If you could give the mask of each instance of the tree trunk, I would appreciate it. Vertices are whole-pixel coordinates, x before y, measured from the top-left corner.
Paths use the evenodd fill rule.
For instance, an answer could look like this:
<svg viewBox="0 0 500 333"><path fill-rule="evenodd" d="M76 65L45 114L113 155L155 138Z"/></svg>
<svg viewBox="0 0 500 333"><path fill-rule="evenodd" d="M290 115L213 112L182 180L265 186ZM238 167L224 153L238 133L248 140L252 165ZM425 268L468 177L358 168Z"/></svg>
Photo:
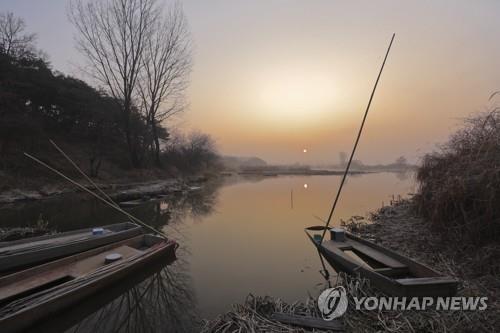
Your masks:
<svg viewBox="0 0 500 333"><path fill-rule="evenodd" d="M133 168L138 168L140 167L140 163L137 154L135 145L132 139L132 135L130 125L130 104L129 102L125 102L123 108L124 106L124 126L125 134L130 161Z"/></svg>
<svg viewBox="0 0 500 333"><path fill-rule="evenodd" d="M152 120L152 133L154 145L154 160L155 164L157 167L161 167L160 152L160 144L157 131L156 121L154 120Z"/></svg>

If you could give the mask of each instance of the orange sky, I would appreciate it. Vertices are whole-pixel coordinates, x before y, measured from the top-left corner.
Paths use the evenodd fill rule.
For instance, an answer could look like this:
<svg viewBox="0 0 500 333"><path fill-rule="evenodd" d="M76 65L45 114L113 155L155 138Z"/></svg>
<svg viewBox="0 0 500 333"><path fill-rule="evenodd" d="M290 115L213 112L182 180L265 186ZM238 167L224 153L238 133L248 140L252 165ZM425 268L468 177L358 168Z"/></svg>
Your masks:
<svg viewBox="0 0 500 333"><path fill-rule="evenodd" d="M194 40L194 66L188 95L190 107L181 118L172 123L186 130L197 129L211 134L217 141L220 151L225 154L255 156L277 163L290 162L313 163L336 162L338 151L350 151L360 121L391 34L395 32L397 36L373 103L359 148L357 157L367 162L386 162L405 154L413 161L424 152L431 150L437 142L443 141L463 117L489 107L488 98L493 91L500 89L500 19L500 1L321 1L267 0L255 1L233 0L185 0L184 6ZM75 67L81 60L75 50L72 38L72 28L65 15L66 0L3 0L0 9L12 11L25 19L30 30L39 33L39 47L46 51L55 68L76 75ZM307 155L302 152L304 147L308 149Z"/></svg>

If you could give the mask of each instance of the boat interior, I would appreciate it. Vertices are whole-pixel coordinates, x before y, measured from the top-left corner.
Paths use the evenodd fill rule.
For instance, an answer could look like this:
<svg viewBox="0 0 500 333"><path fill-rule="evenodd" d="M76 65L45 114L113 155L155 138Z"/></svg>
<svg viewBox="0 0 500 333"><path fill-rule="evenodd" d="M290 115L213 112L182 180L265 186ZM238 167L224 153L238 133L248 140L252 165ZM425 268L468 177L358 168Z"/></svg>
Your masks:
<svg viewBox="0 0 500 333"><path fill-rule="evenodd" d="M428 267L395 252L355 236L346 232L344 240L324 240L321 244L324 249L343 259L351 267L343 267L349 271L354 271L360 268L377 273L391 279L400 284L409 286L413 285L431 283L451 283L456 281L452 278L442 275ZM322 234L309 235L309 231L320 231L324 230L324 226L316 226L305 229L308 235L317 245Z"/></svg>
<svg viewBox="0 0 500 333"><path fill-rule="evenodd" d="M0 307L15 299L21 298L65 283L93 272L109 264L107 259L112 258L114 262L122 262L135 256L143 254L148 250L165 241L163 238L151 235L141 235L136 237L91 250L75 255L29 269L5 276L0 278Z"/></svg>

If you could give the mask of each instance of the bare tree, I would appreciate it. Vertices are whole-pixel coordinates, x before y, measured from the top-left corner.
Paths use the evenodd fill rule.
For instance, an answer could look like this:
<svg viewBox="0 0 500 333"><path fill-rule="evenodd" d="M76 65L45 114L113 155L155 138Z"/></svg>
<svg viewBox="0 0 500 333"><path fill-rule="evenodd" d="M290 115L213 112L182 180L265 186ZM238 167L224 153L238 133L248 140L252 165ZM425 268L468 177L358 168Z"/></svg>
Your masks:
<svg viewBox="0 0 500 333"><path fill-rule="evenodd" d="M138 79L143 65L142 58L155 21L158 17L156 0L74 0L70 5L69 17L78 31L77 43L80 50L89 62L89 73L106 88L109 93L121 104L124 131L132 164L136 168L140 163L137 147L134 141L131 126L131 116L134 106L134 98L136 98Z"/></svg>
<svg viewBox="0 0 500 333"><path fill-rule="evenodd" d="M158 128L163 121L184 109L185 105L184 92L188 84L188 77L191 67L191 45L185 17L180 4L176 3L154 22L149 38L146 43L142 62L143 68L139 86L142 103L142 108L151 131L154 161L160 167L160 141Z"/></svg>
<svg viewBox="0 0 500 333"><path fill-rule="evenodd" d="M33 44L36 38L35 34L25 33L26 25L22 18L15 17L12 12L7 12L5 13L0 13L0 52L10 56L19 57L25 56L28 53L33 51Z"/></svg>

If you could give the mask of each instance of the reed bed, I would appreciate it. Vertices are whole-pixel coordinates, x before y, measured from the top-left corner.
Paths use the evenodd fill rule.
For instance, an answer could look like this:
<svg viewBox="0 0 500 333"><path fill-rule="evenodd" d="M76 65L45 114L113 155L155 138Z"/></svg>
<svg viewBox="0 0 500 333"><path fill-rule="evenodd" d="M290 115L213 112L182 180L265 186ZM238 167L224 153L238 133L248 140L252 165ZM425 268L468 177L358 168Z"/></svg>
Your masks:
<svg viewBox="0 0 500 333"><path fill-rule="evenodd" d="M232 310L226 313L221 315L210 321L205 321L204 327L201 331L202 333L239 332L270 332L274 333L303 332L309 332L305 329L291 326L272 320L271 316L274 312L278 312L316 317L320 316L314 299L309 299L304 302L296 302L292 304L287 304L280 299L267 296L262 297L249 294L243 304L234 304ZM326 332L319 330L315 330L315 332Z"/></svg>
<svg viewBox="0 0 500 333"><path fill-rule="evenodd" d="M440 231L443 237L448 240L458 242L470 247L479 247L492 242L499 243L500 229L500 108L496 108L489 112L480 114L465 120L463 127L453 134L448 141L436 151L424 156L416 176L418 183L418 193L415 197L415 201L417 212L433 225L434 229Z"/></svg>
<svg viewBox="0 0 500 333"><path fill-rule="evenodd" d="M470 332L495 332L494 321L494 314L475 311L437 311L433 310L417 311L397 311L357 310L355 306L354 297L386 296L377 290L371 287L368 280L350 276L340 273L335 279L335 284L345 286L349 299L348 310L341 319L347 332ZM263 297L248 295L244 303L234 305L231 311L221 315L210 321L206 321L201 332L205 333L236 332L270 332L274 333L325 332L329 331L291 326L275 321L271 318L272 312L281 312L290 314L320 317L315 298L310 298L302 302L296 302L292 304L287 304L280 299L267 296Z"/></svg>
<svg viewBox="0 0 500 333"><path fill-rule="evenodd" d="M500 264L498 258L500 246L495 245L487 246L471 251L459 244L443 242L441 234L433 232L432 227L428 222L416 213L414 198L391 200L390 205L385 206L374 212L367 218L355 217L343 222L343 226L350 231L364 238L403 254L430 266L444 274L452 276L460 280L461 284L457 296L486 296L488 308L483 311L475 311L463 312L451 311L451 315L460 315L456 318L450 317L445 314L430 314L434 321L441 321L444 327L453 328L453 320L457 319L459 326L454 327L454 331L466 331L469 327L472 331L485 332L500 332L500 284L498 280L498 272ZM407 315L408 310L402 314Z"/></svg>

